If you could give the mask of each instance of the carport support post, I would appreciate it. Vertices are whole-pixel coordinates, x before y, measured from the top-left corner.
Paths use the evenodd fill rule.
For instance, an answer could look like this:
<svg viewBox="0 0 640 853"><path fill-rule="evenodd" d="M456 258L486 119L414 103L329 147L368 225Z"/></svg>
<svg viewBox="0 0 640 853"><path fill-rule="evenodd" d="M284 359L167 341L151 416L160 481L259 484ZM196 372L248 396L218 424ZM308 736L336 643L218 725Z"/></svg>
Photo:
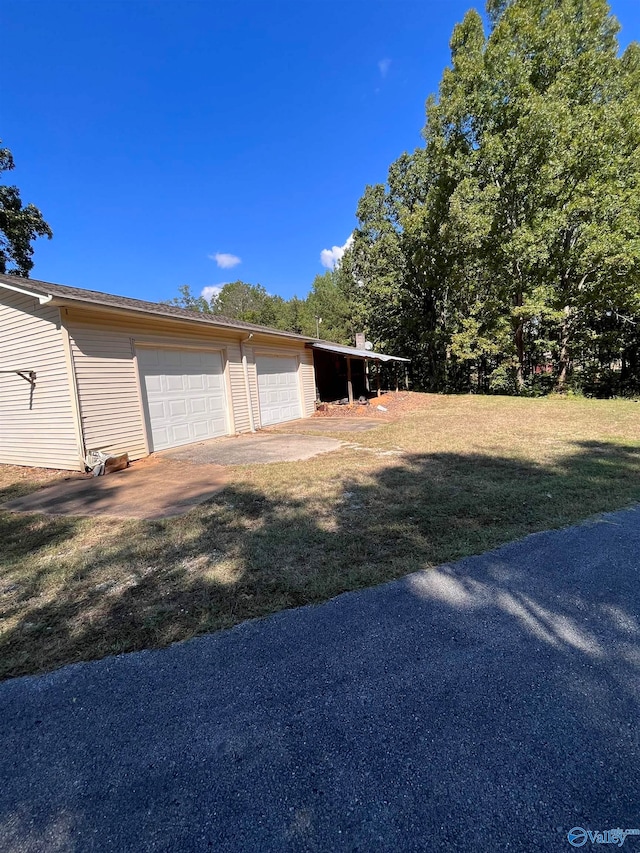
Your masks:
<svg viewBox="0 0 640 853"><path fill-rule="evenodd" d="M395 385L395 388L396 394L399 390L399 378L398 363L394 362Z"/></svg>
<svg viewBox="0 0 640 853"><path fill-rule="evenodd" d="M376 364L376 376L377 396L380 397L381 395L381 379L380 374L381 366L381 362L377 361Z"/></svg>
<svg viewBox="0 0 640 853"><path fill-rule="evenodd" d="M348 397L349 405L352 405L354 400L353 395L352 377L351 366L351 358L347 355L347 383Z"/></svg>
<svg viewBox="0 0 640 853"><path fill-rule="evenodd" d="M405 387L408 392L409 389L409 379L408 368L406 364L405 367Z"/></svg>

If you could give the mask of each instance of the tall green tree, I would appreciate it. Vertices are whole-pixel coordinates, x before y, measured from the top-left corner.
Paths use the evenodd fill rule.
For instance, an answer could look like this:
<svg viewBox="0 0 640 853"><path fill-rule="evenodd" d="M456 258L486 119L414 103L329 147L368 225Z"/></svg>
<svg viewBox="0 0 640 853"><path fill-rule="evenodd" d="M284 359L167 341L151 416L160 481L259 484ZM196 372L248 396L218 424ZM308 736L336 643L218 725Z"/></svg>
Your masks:
<svg viewBox="0 0 640 853"><path fill-rule="evenodd" d="M18 186L0 184L0 273L8 273L27 278L33 266L32 256L33 252L32 242L37 238L45 236L50 239L53 235L51 229L44 219L39 209L32 204L23 205ZM15 168L13 157L9 149L0 147L0 174L11 171Z"/></svg>
<svg viewBox="0 0 640 853"><path fill-rule="evenodd" d="M352 305L348 295L343 288L343 279L339 268L334 270L328 270L323 274L319 274L314 278L311 289L305 303L304 320L304 333L314 337L319 333L320 338L342 344L354 344L356 331L360 331L353 315Z"/></svg>
<svg viewBox="0 0 640 853"><path fill-rule="evenodd" d="M286 330L296 331L289 326L300 326L298 316L302 309L294 309L293 303L296 299L287 302L280 297L269 294L264 287L237 280L223 285L219 293L208 301L203 295L198 296L193 293L189 285L180 285L178 296L168 300L169 304L203 313L216 314L224 317Z"/></svg>
<svg viewBox="0 0 640 853"><path fill-rule="evenodd" d="M191 287L187 284L178 287L178 296L170 299L166 300L166 304L185 309L196 311L203 313L212 313L211 303L202 296L198 296L192 292Z"/></svg>
<svg viewBox="0 0 640 853"><path fill-rule="evenodd" d="M616 37L618 24L603 0L489 0L489 34L477 12L470 11L452 33L450 66L444 72L438 96L428 99L424 147L391 165L387 186L367 188L358 209L359 227L345 265L365 283L364 306L369 324L383 325L390 341L413 357L420 382L427 387L469 387L473 376L481 387L522 390L542 364L552 360L558 385L565 387L577 356L582 366L594 356L599 334L606 335L610 355L612 331L604 316L628 315L625 333L618 336L618 355L631 362L633 318L638 316L640 285L640 90L638 46L633 43L620 57Z"/></svg>
<svg viewBox="0 0 640 853"><path fill-rule="evenodd" d="M313 336L312 330L313 320L307 300L300 299L295 294L291 299L285 300L279 297L273 297L276 308L276 318L274 322L274 327L299 334Z"/></svg>
<svg viewBox="0 0 640 853"><path fill-rule="evenodd" d="M254 285L238 280L233 282L225 284L218 295L211 300L211 307L213 312L234 319L258 323L264 312L269 296L265 288L260 285Z"/></svg>

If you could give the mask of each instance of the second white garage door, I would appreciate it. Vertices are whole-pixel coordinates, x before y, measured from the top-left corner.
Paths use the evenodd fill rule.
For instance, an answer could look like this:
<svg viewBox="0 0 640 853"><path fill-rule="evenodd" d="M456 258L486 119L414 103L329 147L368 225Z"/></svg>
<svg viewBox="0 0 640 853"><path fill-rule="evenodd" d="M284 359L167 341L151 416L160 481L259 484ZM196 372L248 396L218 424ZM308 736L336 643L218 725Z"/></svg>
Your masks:
<svg viewBox="0 0 640 853"><path fill-rule="evenodd" d="M298 376L298 363L295 357L256 356L256 362L261 422L262 426L293 420L301 417L301 412Z"/></svg>
<svg viewBox="0 0 640 853"><path fill-rule="evenodd" d="M152 450L159 450L227 434L226 400L222 359L220 353L192 350L155 349L139 346L137 353L141 383L146 394L147 410L151 435Z"/></svg>

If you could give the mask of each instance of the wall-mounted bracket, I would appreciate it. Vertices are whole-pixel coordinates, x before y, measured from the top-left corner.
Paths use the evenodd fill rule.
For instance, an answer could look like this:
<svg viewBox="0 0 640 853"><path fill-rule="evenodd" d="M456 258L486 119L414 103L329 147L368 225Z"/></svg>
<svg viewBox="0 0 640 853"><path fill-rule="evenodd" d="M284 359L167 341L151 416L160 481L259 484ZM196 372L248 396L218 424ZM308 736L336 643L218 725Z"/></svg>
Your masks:
<svg viewBox="0 0 640 853"><path fill-rule="evenodd" d="M13 370L0 370L0 373L8 374L15 373L33 386L35 386L36 378L36 372L32 370L25 370L15 369Z"/></svg>

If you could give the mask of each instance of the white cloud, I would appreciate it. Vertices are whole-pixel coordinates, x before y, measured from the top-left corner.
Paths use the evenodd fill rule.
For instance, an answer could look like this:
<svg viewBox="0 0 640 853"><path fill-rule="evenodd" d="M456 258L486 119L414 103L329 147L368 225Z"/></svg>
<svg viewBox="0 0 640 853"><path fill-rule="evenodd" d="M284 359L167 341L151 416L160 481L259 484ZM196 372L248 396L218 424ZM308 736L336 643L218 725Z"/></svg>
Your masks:
<svg viewBox="0 0 640 853"><path fill-rule="evenodd" d="M388 58L382 58L378 63L378 67L382 78L384 79L387 75L391 65L392 60Z"/></svg>
<svg viewBox="0 0 640 853"><path fill-rule="evenodd" d="M209 255L208 257L216 262L217 266L223 269L227 269L232 268L241 263L241 258L229 253L222 253L218 252L213 255Z"/></svg>
<svg viewBox="0 0 640 853"><path fill-rule="evenodd" d="M329 269L334 269L342 258L346 250L350 248L353 243L353 235L350 235L343 246L334 246L330 249L323 249L320 254L320 260L323 266Z"/></svg>
<svg viewBox="0 0 640 853"><path fill-rule="evenodd" d="M224 283L220 285L208 286L203 288L200 295L208 301L217 296L221 293Z"/></svg>

